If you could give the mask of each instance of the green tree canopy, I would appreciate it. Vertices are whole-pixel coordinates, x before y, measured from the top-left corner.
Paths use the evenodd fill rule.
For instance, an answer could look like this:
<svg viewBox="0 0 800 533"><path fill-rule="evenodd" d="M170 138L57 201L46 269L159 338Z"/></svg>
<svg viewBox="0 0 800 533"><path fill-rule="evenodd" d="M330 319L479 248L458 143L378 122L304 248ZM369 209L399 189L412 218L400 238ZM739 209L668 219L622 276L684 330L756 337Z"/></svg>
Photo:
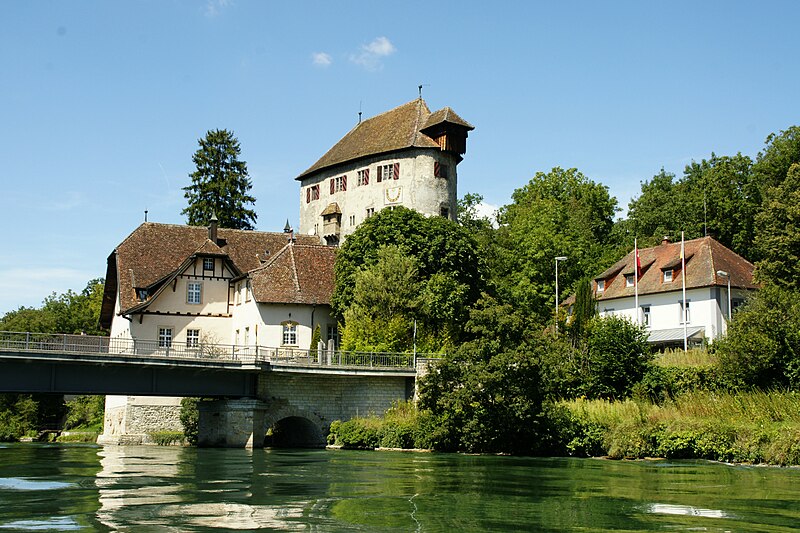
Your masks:
<svg viewBox="0 0 800 533"><path fill-rule="evenodd" d="M606 249L614 244L609 242L617 201L609 195L607 187L592 181L575 169L554 168L548 173L537 173L527 185L513 192L511 204L500 209L496 244L504 250L497 253L497 260L493 266L493 279L504 300L520 305L543 320L551 317L555 296L554 261L556 256L567 256L568 260L559 264L559 279L562 290L569 288L578 279L601 268Z"/></svg>
<svg viewBox="0 0 800 533"><path fill-rule="evenodd" d="M762 281L767 281L791 289L800 290L800 164L794 164L789 170L784 180L777 186L769 188L766 192L761 211L756 218L756 235L755 244L758 249L761 259L757 264L757 277Z"/></svg>
<svg viewBox="0 0 800 533"><path fill-rule="evenodd" d="M332 299L332 305L337 315L345 318L345 332L349 326L347 310L355 304L361 313L368 305L380 308L388 306L398 311L384 312L387 317L396 316L413 328L413 320L417 319L419 332L438 332L430 337L431 343L424 349L435 350L443 349L443 345L455 340L466 317L468 307L477 300L486 283L484 273L475 242L467 231L454 222L441 217L426 217L415 211L400 207L393 210L385 209L365 221L345 241L337 255L335 267L336 286ZM356 342L352 334L345 334L348 343L363 346L373 341L365 337ZM384 266L390 261L408 281L399 282L391 269ZM356 293L357 282L373 289L361 289ZM369 294L375 287L380 287L381 294ZM392 247L391 251L378 252L387 246ZM406 259L412 262L405 266Z"/></svg>
<svg viewBox="0 0 800 533"><path fill-rule="evenodd" d="M230 130L208 130L205 138L198 140L200 147L192 157L197 169L191 174L192 184L184 188L188 206L180 213L187 216L187 223L191 225L208 225L213 215L217 217L220 227L253 230L257 216L254 210L248 207L255 203L255 198L248 193L253 185L249 178L246 163L239 160L241 150L238 141Z"/></svg>

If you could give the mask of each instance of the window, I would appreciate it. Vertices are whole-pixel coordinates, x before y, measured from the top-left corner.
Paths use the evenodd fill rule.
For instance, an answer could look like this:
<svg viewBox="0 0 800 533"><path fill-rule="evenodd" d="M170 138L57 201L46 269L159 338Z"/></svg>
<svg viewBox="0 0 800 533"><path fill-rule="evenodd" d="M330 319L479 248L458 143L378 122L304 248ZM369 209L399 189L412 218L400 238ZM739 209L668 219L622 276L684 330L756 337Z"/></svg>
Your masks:
<svg viewBox="0 0 800 533"><path fill-rule="evenodd" d="M340 344L340 337L337 325L335 324L330 324L327 326L326 339L326 345L327 347L327 341L334 339L334 349L338 348Z"/></svg>
<svg viewBox="0 0 800 533"><path fill-rule="evenodd" d="M738 298L733 298L731 301L731 308L732 313L734 313L738 311L744 303L744 299Z"/></svg>
<svg viewBox="0 0 800 533"><path fill-rule="evenodd" d="M691 321L690 310L690 303L692 302L687 300L686 302L682 301L679 301L680 311L680 316L679 314L680 322L678 323L683 324L684 322L684 316L685 318L685 323L690 325Z"/></svg>
<svg viewBox="0 0 800 533"><path fill-rule="evenodd" d="M389 164L378 166L377 182L386 181L394 179L395 180L399 179L399 163L395 163L393 164Z"/></svg>
<svg viewBox="0 0 800 533"><path fill-rule="evenodd" d="M440 216L444 218L449 218L449 208L446 206L441 206L440 209Z"/></svg>
<svg viewBox="0 0 800 533"><path fill-rule="evenodd" d="M603 279L601 280L597 280L597 292L600 293L604 292L605 286L605 280Z"/></svg>
<svg viewBox="0 0 800 533"><path fill-rule="evenodd" d="M199 346L200 333L200 329L187 329L186 336L186 344L187 348L195 348Z"/></svg>
<svg viewBox="0 0 800 533"><path fill-rule="evenodd" d="M672 269L668 269L663 271L663 282L666 283L671 283L673 280L673 271Z"/></svg>
<svg viewBox="0 0 800 533"><path fill-rule="evenodd" d="M250 329L249 327L245 327L244 332L244 345L247 346L249 345L249 337Z"/></svg>
<svg viewBox="0 0 800 533"><path fill-rule="evenodd" d="M186 300L188 304L202 304L202 282L187 282L187 298Z"/></svg>
<svg viewBox="0 0 800 533"><path fill-rule="evenodd" d="M158 347L171 347L173 329L169 327L158 327Z"/></svg>
<svg viewBox="0 0 800 533"><path fill-rule="evenodd" d="M251 300L251 281L248 279L246 282L244 290L245 292L245 301L248 302Z"/></svg>
<svg viewBox="0 0 800 533"><path fill-rule="evenodd" d="M319 230L318 228L319 224L317 223L315 223L314 226L314 234L317 235L319 234Z"/></svg>
<svg viewBox="0 0 800 533"><path fill-rule="evenodd" d="M641 306L642 318L642 322L645 327L651 327L651 309L649 305L647 306Z"/></svg>
<svg viewBox="0 0 800 533"><path fill-rule="evenodd" d="M447 165L438 162L434 162L434 176L437 177L446 179L449 177L448 174L449 169Z"/></svg>
<svg viewBox="0 0 800 533"><path fill-rule="evenodd" d="M145 289L138 289L137 292L138 297L140 301L144 301L146 300L148 295L148 291Z"/></svg>
<svg viewBox="0 0 800 533"><path fill-rule="evenodd" d="M319 183L315 185L311 186L306 189L306 202L309 203L312 201L318 200L320 196L320 188Z"/></svg>
<svg viewBox="0 0 800 533"><path fill-rule="evenodd" d="M369 169L362 169L357 172L357 186L368 185L369 183Z"/></svg>
<svg viewBox="0 0 800 533"><path fill-rule="evenodd" d="M373 207L371 208L367 208L366 211L366 218L369 218L374 215L375 211L375 208Z"/></svg>
<svg viewBox="0 0 800 533"><path fill-rule="evenodd" d="M203 270L206 271L214 271L214 259L212 258L204 258L203 261Z"/></svg>
<svg viewBox="0 0 800 533"><path fill-rule="evenodd" d="M634 275L632 274L627 274L626 273L625 278L626 287L633 287L634 285Z"/></svg>
<svg viewBox="0 0 800 533"><path fill-rule="evenodd" d="M297 345L297 324L292 322L286 322L282 324L283 328L282 343L284 345Z"/></svg>
<svg viewBox="0 0 800 533"><path fill-rule="evenodd" d="M334 194L341 191L346 191L347 187L347 177L348 176L344 175L330 179L330 194Z"/></svg>
<svg viewBox="0 0 800 533"><path fill-rule="evenodd" d="M240 298L241 284L237 283L235 287L234 298L234 304L239 306L240 302Z"/></svg>
<svg viewBox="0 0 800 533"><path fill-rule="evenodd" d="M350 215L349 219L350 225L351 226L355 226L356 220L356 219L355 215Z"/></svg>

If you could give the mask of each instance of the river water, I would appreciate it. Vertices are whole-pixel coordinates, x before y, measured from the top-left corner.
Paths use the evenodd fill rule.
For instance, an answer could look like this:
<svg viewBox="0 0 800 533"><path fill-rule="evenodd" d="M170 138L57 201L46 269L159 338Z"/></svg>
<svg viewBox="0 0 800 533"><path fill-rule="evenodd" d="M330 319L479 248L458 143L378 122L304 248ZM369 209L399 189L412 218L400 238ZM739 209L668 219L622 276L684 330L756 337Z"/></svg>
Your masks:
<svg viewBox="0 0 800 533"><path fill-rule="evenodd" d="M232 531L236 530L410 532L503 531L652 531L773 532L800 529L800 470L725 465L703 462L617 462L588 459L546 459L418 453L309 450L248 450L165 447L100 447L89 445L13 445L0 445L0 531Z"/></svg>

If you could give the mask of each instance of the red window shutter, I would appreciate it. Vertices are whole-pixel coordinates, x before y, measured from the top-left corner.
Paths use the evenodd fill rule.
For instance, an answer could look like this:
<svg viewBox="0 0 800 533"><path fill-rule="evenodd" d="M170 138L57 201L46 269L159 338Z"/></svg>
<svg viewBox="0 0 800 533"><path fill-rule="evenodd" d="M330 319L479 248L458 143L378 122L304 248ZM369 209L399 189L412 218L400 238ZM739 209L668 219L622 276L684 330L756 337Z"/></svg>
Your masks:
<svg viewBox="0 0 800 533"><path fill-rule="evenodd" d="M434 176L436 177L440 177L440 164L439 162L435 162L434 165Z"/></svg>
<svg viewBox="0 0 800 533"><path fill-rule="evenodd" d="M342 191L346 191L347 189L347 175L343 175L341 179L342 181L342 188L341 186Z"/></svg>
<svg viewBox="0 0 800 533"><path fill-rule="evenodd" d="M364 172L364 185L368 185L369 183L369 169L365 169Z"/></svg>
<svg viewBox="0 0 800 533"><path fill-rule="evenodd" d="M377 181L379 184L382 180L382 166L378 166L377 169Z"/></svg>
<svg viewBox="0 0 800 533"><path fill-rule="evenodd" d="M336 179L332 178L330 180L330 193L332 196L335 192L335 180Z"/></svg>
<svg viewBox="0 0 800 533"><path fill-rule="evenodd" d="M310 187L306 189L306 199L307 203L310 203L311 197L311 187Z"/></svg>
<svg viewBox="0 0 800 533"><path fill-rule="evenodd" d="M393 171L394 177L393 175L394 180L398 180L399 179L400 171L400 163L398 162L394 164L394 173Z"/></svg>

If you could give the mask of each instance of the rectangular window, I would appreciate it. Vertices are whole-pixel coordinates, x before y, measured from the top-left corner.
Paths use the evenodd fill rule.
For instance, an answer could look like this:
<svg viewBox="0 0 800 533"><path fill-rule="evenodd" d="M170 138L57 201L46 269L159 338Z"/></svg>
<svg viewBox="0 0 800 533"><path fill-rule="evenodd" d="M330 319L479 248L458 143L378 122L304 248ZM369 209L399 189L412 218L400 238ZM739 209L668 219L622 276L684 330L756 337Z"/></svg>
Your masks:
<svg viewBox="0 0 800 533"><path fill-rule="evenodd" d="M626 287L633 287L634 285L634 275L632 274L627 274L626 276L625 274L625 279Z"/></svg>
<svg viewBox="0 0 800 533"><path fill-rule="evenodd" d="M350 215L349 219L350 225L351 226L355 226L356 219L355 215Z"/></svg>
<svg viewBox="0 0 800 533"><path fill-rule="evenodd" d="M242 284L238 283L235 286L234 298L234 302L235 306L240 304L241 285Z"/></svg>
<svg viewBox="0 0 800 533"><path fill-rule="evenodd" d="M188 304L202 304L202 282L187 282L187 298L186 300Z"/></svg>
<svg viewBox="0 0 800 533"><path fill-rule="evenodd" d="M195 348L199 346L200 333L200 329L187 329L186 336L186 342L187 348Z"/></svg>
<svg viewBox="0 0 800 533"><path fill-rule="evenodd" d="M444 218L449 218L449 208L445 206L441 206L440 209L440 216Z"/></svg>
<svg viewBox="0 0 800 533"><path fill-rule="evenodd" d="M297 324L295 323L288 322L283 324L283 334L282 338L283 342L283 345L288 345L297 346Z"/></svg>
<svg viewBox="0 0 800 533"><path fill-rule="evenodd" d="M204 258L203 261L203 270L205 271L209 271L213 272L214 270L214 259L212 258Z"/></svg>
<svg viewBox="0 0 800 533"><path fill-rule="evenodd" d="M393 164L389 164L378 166L378 173L377 182L393 180L399 179L399 163L395 163Z"/></svg>
<svg viewBox="0 0 800 533"><path fill-rule="evenodd" d="M362 169L357 172L357 186L368 185L369 183L369 169Z"/></svg>
<svg viewBox="0 0 800 533"><path fill-rule="evenodd" d="M340 344L340 337L337 325L335 324L327 324L326 341L326 345L327 347L327 341L334 339L334 349L338 348Z"/></svg>
<svg viewBox="0 0 800 533"><path fill-rule="evenodd" d="M251 300L251 281L248 279L246 282L244 290L245 292L245 301L248 302Z"/></svg>
<svg viewBox="0 0 800 533"><path fill-rule="evenodd" d="M650 306L641 306L642 318L642 322L645 327L651 327L651 310Z"/></svg>
<svg viewBox="0 0 800 533"><path fill-rule="evenodd" d="M367 208L366 211L366 218L369 218L374 215L375 211L375 208Z"/></svg>
<svg viewBox="0 0 800 533"><path fill-rule="evenodd" d="M249 343L250 337L249 338L250 328L249 327L245 327L244 332L244 345L248 347Z"/></svg>
<svg viewBox="0 0 800 533"><path fill-rule="evenodd" d="M604 292L605 286L605 281L604 279L602 280L597 280L597 292L600 293Z"/></svg>
<svg viewBox="0 0 800 533"><path fill-rule="evenodd" d="M691 301L679 301L680 311L680 316L679 314L680 322L678 323L683 324L685 319L686 324L691 324L690 305Z"/></svg>
<svg viewBox="0 0 800 533"><path fill-rule="evenodd" d="M673 280L673 271L672 269L668 269L663 271L663 282L666 283L671 283Z"/></svg>
<svg viewBox="0 0 800 533"><path fill-rule="evenodd" d="M158 347L171 347L173 329L169 327L158 327Z"/></svg>
<svg viewBox="0 0 800 533"><path fill-rule="evenodd" d="M347 175L336 177L331 179L331 194L342 191L346 191L347 187Z"/></svg>
<svg viewBox="0 0 800 533"><path fill-rule="evenodd" d="M320 195L320 185L316 184L307 188L306 193L306 199L307 203L314 201L319 199Z"/></svg>
<svg viewBox="0 0 800 533"><path fill-rule="evenodd" d="M434 176L437 177L447 179L448 177L448 166L435 161L434 166Z"/></svg>

